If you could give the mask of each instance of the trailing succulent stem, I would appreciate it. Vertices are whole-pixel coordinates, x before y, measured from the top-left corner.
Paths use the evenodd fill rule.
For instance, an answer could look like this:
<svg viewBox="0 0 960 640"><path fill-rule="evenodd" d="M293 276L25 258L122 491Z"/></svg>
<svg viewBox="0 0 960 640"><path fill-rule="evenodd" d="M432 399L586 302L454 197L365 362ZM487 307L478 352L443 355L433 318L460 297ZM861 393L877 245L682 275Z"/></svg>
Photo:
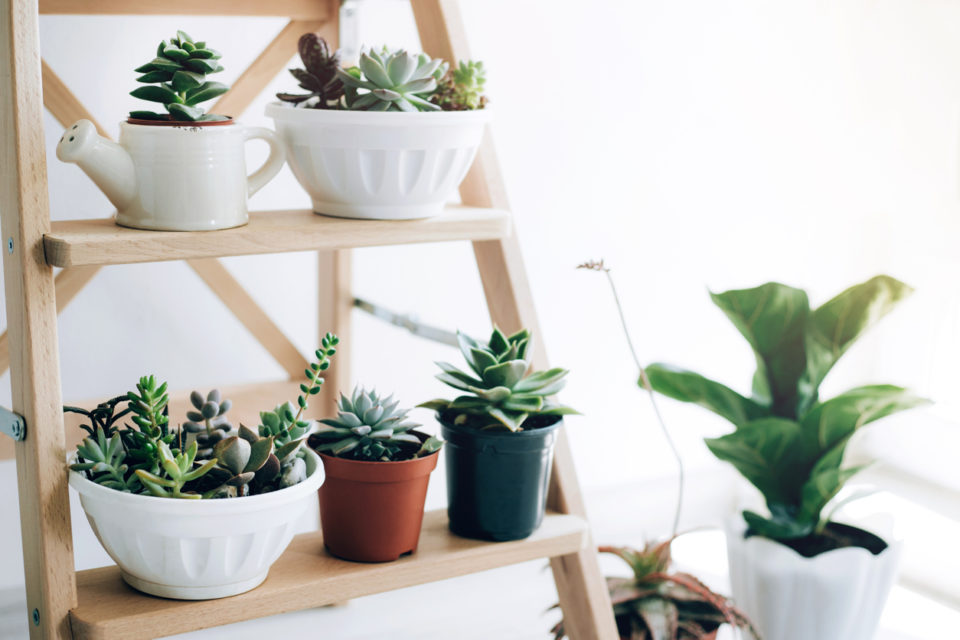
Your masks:
<svg viewBox="0 0 960 640"><path fill-rule="evenodd" d="M773 282L754 288L710 294L715 304L728 316L753 349L758 363L750 398L692 371L657 363L645 368L652 389L677 400L698 404L729 420L736 429L730 434L705 441L715 456L734 465L764 496L770 516L744 511L750 534L786 542L811 536L825 527L824 510L860 467L841 467L846 444L858 429L891 414L927 403L899 386L875 385L856 387L826 401L819 396L819 386L829 371L862 333L893 309L912 289L896 279L881 275L845 290L816 309L811 309L806 291Z"/></svg>
<svg viewBox="0 0 960 640"><path fill-rule="evenodd" d="M125 407L121 410L119 405L128 401L127 395L121 395L99 404L92 410L88 411L80 407L64 406L62 410L66 413L74 413L82 415L90 421L89 425L81 424L81 428L91 436L96 436L98 431L102 429L108 439L116 432L115 424L122 418L130 413L130 407Z"/></svg>
<svg viewBox="0 0 960 640"><path fill-rule="evenodd" d="M282 101L317 109L339 109L340 100L344 93L343 83L336 73L340 65L339 55L331 50L326 41L313 33L306 33L299 39L298 52L305 68L289 70L301 88L308 92L304 94L276 93L277 97Z"/></svg>
<svg viewBox="0 0 960 640"><path fill-rule="evenodd" d="M273 437L277 445L281 446L291 441L302 438L307 432L310 426L310 422L301 418L308 407L308 397L320 393L324 380L321 374L329 368L332 356L336 353L336 347L339 343L339 337L328 332L321 341L321 347L315 351L316 361L310 363L305 371L306 381L300 385L301 394L297 398L297 408L290 402L279 405L272 411L260 412L261 423L258 430L262 437Z"/></svg>
<svg viewBox="0 0 960 640"><path fill-rule="evenodd" d="M310 437L308 444L318 452L349 459L371 461L397 461L421 457L438 451L443 442L433 436L423 439L411 432L421 424L407 421L408 409L399 409L399 402L392 397L382 398L374 391L367 391L357 386L349 398L341 394L338 405L339 411L337 417L319 421L324 425Z"/></svg>
<svg viewBox="0 0 960 640"><path fill-rule="evenodd" d="M157 49L155 58L134 70L142 74L136 81L145 84L129 93L134 97L162 104L168 114L139 110L130 112L130 118L153 120L167 119L184 122L226 120L224 116L208 114L198 105L223 94L230 88L225 84L207 80L205 76L224 70L219 62L220 52L206 46L206 42L196 42L183 31L178 31L175 37L161 41Z"/></svg>
<svg viewBox="0 0 960 640"><path fill-rule="evenodd" d="M445 362L436 363L444 371L436 377L449 386L467 393L451 401L439 399L426 402L418 406L449 414L454 423L482 429L506 429L514 432L523 430L523 425L532 417L547 417L552 424L564 415L578 413L571 408L551 403L546 399L563 389L568 370L557 368L528 374L531 364L527 356L531 337L526 328L508 337L495 327L488 344L484 345L458 331L459 348L473 373L466 373Z"/></svg>

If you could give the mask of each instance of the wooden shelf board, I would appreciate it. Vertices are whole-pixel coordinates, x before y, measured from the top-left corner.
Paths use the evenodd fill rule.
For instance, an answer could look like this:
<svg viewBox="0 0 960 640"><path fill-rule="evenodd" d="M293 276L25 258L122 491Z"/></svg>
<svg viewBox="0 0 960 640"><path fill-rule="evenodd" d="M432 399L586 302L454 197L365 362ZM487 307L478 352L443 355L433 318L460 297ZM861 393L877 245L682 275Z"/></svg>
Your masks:
<svg viewBox="0 0 960 640"><path fill-rule="evenodd" d="M267 3L260 0L208 0L201 2L189 0L141 0L134 2L128 0L39 0L39 14L89 15L193 15L280 16L297 19L329 19L332 13L330 9L331 3L314 0L273 0Z"/></svg>
<svg viewBox="0 0 960 640"><path fill-rule="evenodd" d="M343 219L317 215L308 210L295 210L251 212L249 225L228 230L192 232L146 231L119 227L110 219L73 220L53 222L51 231L44 236L44 249L47 262L57 267L121 264L316 250L331 250L375 246L463 240L491 240L506 237L510 232L510 216L506 211L450 205L441 215L429 219L396 221Z"/></svg>
<svg viewBox="0 0 960 640"><path fill-rule="evenodd" d="M229 414L232 423L236 426L241 422L252 428L259 424L259 412L271 409L285 401L295 402L299 389L299 381L276 381L260 383L221 387L223 397L231 399L233 404ZM65 414L66 450L71 453L86 434L80 427L83 418L76 414ZM172 423L179 424L184 421L186 411L191 408L189 400L189 389L170 393L170 415ZM0 460L14 458L14 440L2 436L0 440ZM66 404L90 409L108 398L97 399L77 402L68 402ZM306 413L308 417L318 417L314 412L318 410L320 404L319 400L312 400ZM201 389L204 393L210 389Z"/></svg>
<svg viewBox="0 0 960 640"><path fill-rule="evenodd" d="M495 543L458 538L448 531L445 510L426 513L418 552L391 563L369 564L338 560L325 552L319 531L297 536L279 560L274 564L266 581L258 588L241 595L210 601L178 601L142 595L125 585L116 566L77 572L78 606L71 611L71 626L75 640L139 639L185 632L271 615L321 606L372 594L450 578L531 560L575 553L586 543L587 523L577 516L548 513L540 529L525 540Z"/></svg>

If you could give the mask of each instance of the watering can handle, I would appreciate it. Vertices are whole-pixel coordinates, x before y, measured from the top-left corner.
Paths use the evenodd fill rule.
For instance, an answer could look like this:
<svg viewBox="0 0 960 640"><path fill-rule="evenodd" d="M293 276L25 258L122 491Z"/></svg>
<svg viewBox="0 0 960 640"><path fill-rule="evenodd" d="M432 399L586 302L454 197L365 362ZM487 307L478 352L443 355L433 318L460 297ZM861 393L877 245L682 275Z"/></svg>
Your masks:
<svg viewBox="0 0 960 640"><path fill-rule="evenodd" d="M274 132L268 129L260 127L247 127L245 131L245 141L256 139L261 139L267 142L270 148L270 153L263 165L247 177L247 185L248 197L252 196L271 180L281 169L285 161L285 153L282 145Z"/></svg>

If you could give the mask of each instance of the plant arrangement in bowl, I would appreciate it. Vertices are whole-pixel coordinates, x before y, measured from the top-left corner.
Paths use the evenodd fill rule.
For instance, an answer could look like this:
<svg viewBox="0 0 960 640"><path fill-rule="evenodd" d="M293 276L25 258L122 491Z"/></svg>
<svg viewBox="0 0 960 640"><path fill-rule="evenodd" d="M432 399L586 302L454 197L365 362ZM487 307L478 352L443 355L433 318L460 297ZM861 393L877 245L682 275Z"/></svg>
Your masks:
<svg viewBox="0 0 960 640"><path fill-rule="evenodd" d="M270 129L242 126L227 116L209 113L200 105L225 93L230 87L206 77L223 70L218 52L180 30L173 38L159 42L154 59L136 68L138 87L129 93L136 98L161 105L165 111L133 110L120 127L119 145L99 135L90 120L80 120L66 130L57 145L57 158L78 165L97 185L117 209L116 221L119 225L143 229L189 231L224 229L239 226L248 222L247 200L278 173L284 162L283 147ZM270 154L263 166L248 177L243 146L250 139L262 139L270 145Z"/></svg>
<svg viewBox="0 0 960 640"><path fill-rule="evenodd" d="M819 386L837 361L863 333L912 291L906 284L887 276L878 276L846 290L819 307L811 310L806 291L772 282L753 288L710 295L750 344L758 360L751 398L691 371L663 364L650 365L645 370L653 390L677 400L699 404L730 421L736 429L730 434L705 441L715 456L732 464L763 496L768 512L743 511L743 521L729 523L727 539L733 595L765 637L777 640L803 640L811 638L871 639L894 578L900 554L900 544L860 528L830 520L837 494L860 467L843 467L845 448L857 430L879 419L927 402L898 386L872 385L854 388L829 399L820 398Z"/></svg>
<svg viewBox="0 0 960 640"><path fill-rule="evenodd" d="M310 32L300 38L299 49L304 68L290 70L305 93L278 93L279 102L268 105L266 112L274 120L296 178L310 196L316 213L341 217L381 219L411 219L438 215L469 171L490 115L483 92L486 78L482 63L464 60L451 69L446 61L384 47L362 51L357 66L343 68L339 57L322 38Z"/></svg>
<svg viewBox="0 0 960 640"><path fill-rule="evenodd" d="M399 407L399 401L356 387L350 397L341 394L336 418L322 419L320 428L309 436L308 443L323 459L326 481L318 492L324 544L333 555L349 560L368 562L391 561L416 550L419 539L429 478L437 463L441 441L416 430L420 425L407 419L408 410Z"/></svg>
<svg viewBox="0 0 960 640"><path fill-rule="evenodd" d="M576 412L569 408L546 400L563 388L568 371L558 368L532 373L528 355L531 337L526 329L509 336L495 328L488 343L482 344L458 332L460 349L471 370L467 373L446 362L437 363L443 372L436 377L446 384L465 393L451 401L440 399L418 405L436 411L446 445L446 461L449 525L452 532L465 537L503 541L525 538L538 528L543 519L555 440L562 416Z"/></svg>
<svg viewBox="0 0 960 640"><path fill-rule="evenodd" d="M320 458L305 446L305 434L310 425L301 418L309 396L318 392L322 381L318 373L328 367L337 339L328 333L298 401L302 411L294 412L291 402L261 414L265 424L255 431L242 425L235 432L225 419L231 403L215 390L205 395L195 391L190 395L193 406L182 428L169 425L167 385L150 376L141 378L134 391L101 404L91 411L69 406L64 410L85 416L90 423L82 427L89 433L71 459L69 483L79 494L86 516L105 550L120 567L123 580L136 589L157 596L180 599L209 599L239 594L258 586L292 539L295 527L324 479ZM120 425L124 416L130 416L132 424Z"/></svg>

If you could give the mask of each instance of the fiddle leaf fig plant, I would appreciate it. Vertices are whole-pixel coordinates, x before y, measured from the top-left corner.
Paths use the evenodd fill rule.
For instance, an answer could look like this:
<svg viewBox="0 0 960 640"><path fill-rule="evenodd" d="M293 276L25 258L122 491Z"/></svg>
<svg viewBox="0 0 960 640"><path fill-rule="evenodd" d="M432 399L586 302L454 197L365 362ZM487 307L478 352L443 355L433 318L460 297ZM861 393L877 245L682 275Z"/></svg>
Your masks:
<svg viewBox="0 0 960 640"><path fill-rule="evenodd" d="M513 432L521 431L528 419L538 417L557 417L578 413L573 409L550 402L547 398L557 393L564 387L567 370L556 368L545 371L529 373L531 366L528 356L531 336L528 330L524 329L508 337L495 327L489 342L483 345L462 333L457 333L460 349L472 372L464 372L445 362L436 363L444 371L436 376L441 382L466 393L451 401L439 399L426 402L417 406L450 413L453 423L483 429L506 429Z"/></svg>
<svg viewBox="0 0 960 640"><path fill-rule="evenodd" d="M219 52L206 46L205 42L196 42L184 31L177 31L176 35L169 40L164 40L157 46L156 58L134 69L141 74L136 80L144 85L129 92L133 97L162 104L168 113L163 114L145 110L130 111L130 118L146 120L168 120L189 122L227 120L225 116L208 114L198 105L221 95L230 88L225 84L207 80L207 75L223 71L223 66L217 61L222 57Z"/></svg>
<svg viewBox="0 0 960 640"><path fill-rule="evenodd" d="M819 386L839 359L863 333L912 292L910 286L882 274L846 290L816 309L811 309L806 291L773 282L753 288L711 294L712 301L726 314L753 349L758 364L749 398L718 382L690 371L659 363L645 367L652 388L665 396L706 407L732 423L736 430L725 436L707 439L707 446L716 456L732 465L763 494L770 515L744 511L749 535L758 535L789 544L793 540L823 534L828 523L824 509L859 468L841 466L846 445L859 428L890 415L928 402L899 386L878 384L854 388L827 400L820 397Z"/></svg>

